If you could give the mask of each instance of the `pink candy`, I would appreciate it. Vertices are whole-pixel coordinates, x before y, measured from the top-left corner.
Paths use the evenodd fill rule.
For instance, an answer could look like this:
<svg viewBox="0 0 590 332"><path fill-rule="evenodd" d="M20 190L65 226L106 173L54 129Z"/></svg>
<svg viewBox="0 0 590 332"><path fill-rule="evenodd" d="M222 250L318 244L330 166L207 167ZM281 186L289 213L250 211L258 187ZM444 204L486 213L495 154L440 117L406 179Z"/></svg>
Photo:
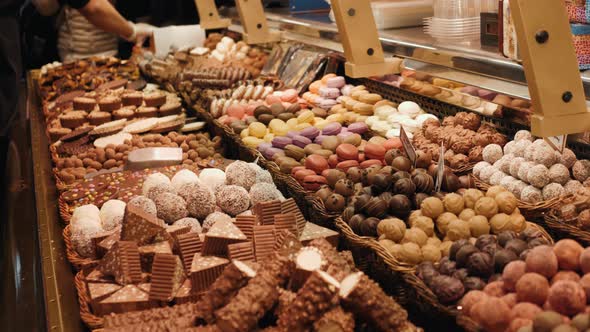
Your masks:
<svg viewBox="0 0 590 332"><path fill-rule="evenodd" d="M326 98L335 99L339 97L340 95L340 90L337 88L321 87L319 91L321 97Z"/></svg>
<svg viewBox="0 0 590 332"><path fill-rule="evenodd" d="M336 76L338 77L334 77L327 79L326 83L327 87L332 88L342 88L346 83L345 78L341 76Z"/></svg>
<svg viewBox="0 0 590 332"><path fill-rule="evenodd" d="M276 104L274 103L279 103L281 102L281 98L279 96L271 94L272 95L267 96L265 102L269 105Z"/></svg>
<svg viewBox="0 0 590 332"><path fill-rule="evenodd" d="M282 101L287 102L293 103L297 101L298 95L295 89L289 89L284 91L280 98Z"/></svg>
<svg viewBox="0 0 590 332"><path fill-rule="evenodd" d="M239 119L243 118L245 114L245 108L241 105L232 105L230 106L229 106L226 112L226 113L229 117L233 117Z"/></svg>

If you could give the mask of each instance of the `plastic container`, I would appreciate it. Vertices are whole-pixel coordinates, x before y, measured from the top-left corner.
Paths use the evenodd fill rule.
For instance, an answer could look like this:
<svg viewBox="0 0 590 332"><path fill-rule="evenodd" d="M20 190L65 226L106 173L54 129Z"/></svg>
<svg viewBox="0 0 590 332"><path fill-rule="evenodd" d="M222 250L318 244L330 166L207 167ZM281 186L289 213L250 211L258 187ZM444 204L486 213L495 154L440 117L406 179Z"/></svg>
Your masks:
<svg viewBox="0 0 590 332"><path fill-rule="evenodd" d="M400 1L371 1L371 5L377 29L381 30L395 28L415 26L421 26L424 18L433 15L433 0L402 0ZM335 21L333 14L331 11L330 15L331 21ZM329 3L329 0L324 0Z"/></svg>

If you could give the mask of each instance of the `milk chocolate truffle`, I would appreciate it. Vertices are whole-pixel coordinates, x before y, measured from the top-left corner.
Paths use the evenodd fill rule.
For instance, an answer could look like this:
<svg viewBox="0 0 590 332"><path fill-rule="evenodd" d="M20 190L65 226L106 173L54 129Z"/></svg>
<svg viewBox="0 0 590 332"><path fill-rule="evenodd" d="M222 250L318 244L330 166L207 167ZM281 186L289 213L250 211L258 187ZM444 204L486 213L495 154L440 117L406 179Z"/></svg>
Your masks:
<svg viewBox="0 0 590 332"><path fill-rule="evenodd" d="M215 211L216 207L216 201L213 192L205 185L195 182L188 182L179 187L179 195L184 198L189 214L194 217L202 220Z"/></svg>
<svg viewBox="0 0 590 332"><path fill-rule="evenodd" d="M499 212L509 214L509 215L513 213L517 206L517 198L512 193L505 191L496 195L495 200L497 204Z"/></svg>
<svg viewBox="0 0 590 332"><path fill-rule="evenodd" d="M447 304L449 303L453 303L460 299L463 295L465 290L461 281L455 278L443 275L440 275L433 278L431 285L432 290L437 297L441 303Z"/></svg>
<svg viewBox="0 0 590 332"><path fill-rule="evenodd" d="M404 243L410 242L415 243L421 246L425 245L428 238L428 237L424 231L416 227L413 227L407 230L406 231L404 237L401 242Z"/></svg>
<svg viewBox="0 0 590 332"><path fill-rule="evenodd" d="M171 224L180 219L187 217L189 213L186 208L186 203L183 198L177 195L167 192L165 192L153 198L157 208L157 214L158 218L163 219L166 223Z"/></svg>
<svg viewBox="0 0 590 332"><path fill-rule="evenodd" d="M474 209L476 203L480 198L484 197L484 195L480 190L474 189L467 189L463 194L464 204L465 202L465 207L470 209Z"/></svg>
<svg viewBox="0 0 590 332"><path fill-rule="evenodd" d="M426 235L430 237L434 236L434 223L432 219L428 217L422 216L420 216L416 218L411 222L410 221L410 226L418 228L422 230L426 233Z"/></svg>
<svg viewBox="0 0 590 332"><path fill-rule="evenodd" d="M552 247L543 245L533 248L528 254L526 260L527 272L535 272L541 274L547 278L551 278L557 272L558 268L558 262L557 257L553 251Z"/></svg>
<svg viewBox="0 0 590 332"><path fill-rule="evenodd" d="M430 244L426 244L421 248L424 262L425 261L436 262L440 261L440 260L442 256L441 252L438 246L436 245Z"/></svg>
<svg viewBox="0 0 590 332"><path fill-rule="evenodd" d="M502 213L501 213L494 215L490 220L490 226L493 234L498 234L504 231L511 230L510 217L509 215Z"/></svg>
<svg viewBox="0 0 590 332"><path fill-rule="evenodd" d="M478 237L485 234L489 234L490 232L490 226L488 221L486 217L482 216L473 216L473 217L469 219L468 223L470 231L472 237Z"/></svg>
<svg viewBox="0 0 590 332"><path fill-rule="evenodd" d="M416 167L421 168L428 168L432 162L432 156L430 152L419 150L417 151L416 152Z"/></svg>
<svg viewBox="0 0 590 332"><path fill-rule="evenodd" d="M422 255L420 247L418 244L411 242L406 242L401 245L400 255L400 259L404 262L413 265L419 264L422 260Z"/></svg>
<svg viewBox="0 0 590 332"><path fill-rule="evenodd" d="M470 273L470 275L476 276L484 278L489 277L494 271L494 264L493 257L489 253L485 252L479 252L473 254L469 256L466 266Z"/></svg>
<svg viewBox="0 0 590 332"><path fill-rule="evenodd" d="M510 308L502 299L494 297L488 296L474 305L471 311L471 317L487 331L505 331L510 322Z"/></svg>
<svg viewBox="0 0 590 332"><path fill-rule="evenodd" d="M469 221L472 217L476 216L475 211L471 209L467 208L465 208L459 213L458 218L465 221Z"/></svg>
<svg viewBox="0 0 590 332"><path fill-rule="evenodd" d="M460 239L464 239L469 238L471 234L468 222L464 221L460 219L457 219L450 221L447 231L446 235L448 239L454 241Z"/></svg>
<svg viewBox="0 0 590 332"><path fill-rule="evenodd" d="M406 231L406 226L403 220L395 218L388 218L390 219L385 219L380 222L377 227L377 233L379 237L384 237L388 239L396 242L400 242L404 238Z"/></svg>
<svg viewBox="0 0 590 332"><path fill-rule="evenodd" d="M434 189L434 182L433 178L429 174L421 172L416 174L412 177L412 181L413 181L416 187L416 191L422 193L429 193L433 191Z"/></svg>
<svg viewBox="0 0 590 332"><path fill-rule="evenodd" d="M392 182L395 183L401 179L410 179L412 178L411 174L405 171L396 171L392 176Z"/></svg>
<svg viewBox="0 0 590 332"><path fill-rule="evenodd" d="M436 220L436 226L438 230L441 234L446 235L450 223L454 220L458 219L457 216L450 212L443 212Z"/></svg>
<svg viewBox="0 0 590 332"><path fill-rule="evenodd" d="M578 270L580 266L579 262L579 258L582 253L584 249L579 243L573 240L569 239L562 239L556 243L553 247L553 251L557 257L559 268L562 270L570 270L574 271Z"/></svg>
<svg viewBox="0 0 590 332"><path fill-rule="evenodd" d="M342 195L335 193L331 195L330 195L324 203L326 207L326 209L330 212L339 212L344 210L346 204L346 200Z"/></svg>
<svg viewBox="0 0 590 332"><path fill-rule="evenodd" d="M422 215L432 218L433 220L438 218L444 211L444 206L441 200L435 197L429 197L423 201L420 207L420 209L422 213Z"/></svg>
<svg viewBox="0 0 590 332"><path fill-rule="evenodd" d="M354 183L351 181L347 179L341 179L337 181L333 187L334 188L334 192L345 197L349 197L353 195L354 193Z"/></svg>
<svg viewBox="0 0 590 332"><path fill-rule="evenodd" d="M540 202L543 200L543 196L541 190L533 186L527 186L522 190L520 199L525 202L535 204Z"/></svg>
<svg viewBox="0 0 590 332"><path fill-rule="evenodd" d="M586 160L580 160L576 162L575 162L572 168L572 172L575 179L581 182L584 182L589 176L590 178L590 161Z"/></svg>
<svg viewBox="0 0 590 332"><path fill-rule="evenodd" d="M243 187L235 185L227 185L219 188L218 192L216 194L216 198L218 206L226 213L231 216L235 216L247 210L250 206L250 197L248 191Z"/></svg>
<svg viewBox="0 0 590 332"><path fill-rule="evenodd" d="M492 164L499 160L503 155L503 151L501 146L496 144L488 144L483 150L483 160L491 164Z"/></svg>
<svg viewBox="0 0 590 332"><path fill-rule="evenodd" d="M337 182L342 179L346 179L346 175L343 171L336 169L331 169L326 173L326 178L330 187L334 188Z"/></svg>
<svg viewBox="0 0 590 332"><path fill-rule="evenodd" d="M557 282L549 288L548 301L552 309L566 316L571 316L583 312L586 306L586 294L584 290L577 282L566 280Z"/></svg>
<svg viewBox="0 0 590 332"><path fill-rule="evenodd" d="M489 197L482 197L475 203L474 210L475 211L477 215L481 215L484 216L489 219L495 216L498 212L498 207L494 199Z"/></svg>
<svg viewBox="0 0 590 332"><path fill-rule="evenodd" d="M513 260L508 263L504 268L502 274L502 279L504 282L504 287L506 291L511 292L515 291L516 284L521 277L526 273L526 263L522 261L517 260Z"/></svg>
<svg viewBox="0 0 590 332"><path fill-rule="evenodd" d="M449 212L453 213L456 215L458 215L463 211L464 207L464 201L462 196L454 193L446 194L443 200L443 205L446 211Z"/></svg>

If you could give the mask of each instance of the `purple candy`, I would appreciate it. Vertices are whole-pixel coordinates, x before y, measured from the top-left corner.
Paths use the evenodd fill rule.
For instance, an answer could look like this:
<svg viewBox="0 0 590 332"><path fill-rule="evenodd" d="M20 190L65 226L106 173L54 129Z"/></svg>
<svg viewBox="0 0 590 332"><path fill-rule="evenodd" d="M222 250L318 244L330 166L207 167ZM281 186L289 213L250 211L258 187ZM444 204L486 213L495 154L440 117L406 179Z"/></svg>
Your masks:
<svg viewBox="0 0 590 332"><path fill-rule="evenodd" d="M301 135L298 135L294 137L293 136L292 143L295 145L301 148L305 148L306 145L313 143L311 142L313 141L306 137Z"/></svg>
<svg viewBox="0 0 590 332"><path fill-rule="evenodd" d="M342 127L341 131L340 132L340 133L344 133L349 132L348 128L346 127Z"/></svg>
<svg viewBox="0 0 590 332"><path fill-rule="evenodd" d="M341 124L337 122L332 122L325 126L323 130L322 131L322 135L327 135L331 136L339 134L341 132L342 128Z"/></svg>
<svg viewBox="0 0 590 332"><path fill-rule="evenodd" d="M487 90L481 89L479 90L478 91L478 96L483 99L491 101L492 100L497 96L497 93Z"/></svg>
<svg viewBox="0 0 590 332"><path fill-rule="evenodd" d="M314 140L314 143L321 145L324 140L325 139L330 136L322 135L317 136Z"/></svg>
<svg viewBox="0 0 590 332"><path fill-rule="evenodd" d="M287 133L287 137L292 138L293 138L299 135L299 132L297 131L290 131Z"/></svg>
<svg viewBox="0 0 590 332"><path fill-rule="evenodd" d="M368 126L363 122L357 122L350 124L348 127L348 131L353 133L362 134L368 131Z"/></svg>
<svg viewBox="0 0 590 332"><path fill-rule="evenodd" d="M318 129L315 127L308 127L302 130L301 130L299 134L306 137L310 139L315 139L320 133L319 129Z"/></svg>
<svg viewBox="0 0 590 332"><path fill-rule="evenodd" d="M279 148L283 149L286 146L292 143L292 139L288 137L274 137L272 141L272 146L275 148Z"/></svg>
<svg viewBox="0 0 590 332"><path fill-rule="evenodd" d="M337 135L337 137L341 140L342 140L347 137L355 134L351 132L346 131L348 132L342 132Z"/></svg>
<svg viewBox="0 0 590 332"><path fill-rule="evenodd" d="M460 89L461 92L475 96L478 96L478 88L470 86L466 86Z"/></svg>
<svg viewBox="0 0 590 332"><path fill-rule="evenodd" d="M263 153L268 149L272 147L272 144L267 142L262 142L264 143L260 143L257 148L261 153Z"/></svg>
<svg viewBox="0 0 590 332"><path fill-rule="evenodd" d="M277 154L281 154L284 155L284 151L280 149L270 147L272 148L269 148L263 153L264 157L270 160Z"/></svg>

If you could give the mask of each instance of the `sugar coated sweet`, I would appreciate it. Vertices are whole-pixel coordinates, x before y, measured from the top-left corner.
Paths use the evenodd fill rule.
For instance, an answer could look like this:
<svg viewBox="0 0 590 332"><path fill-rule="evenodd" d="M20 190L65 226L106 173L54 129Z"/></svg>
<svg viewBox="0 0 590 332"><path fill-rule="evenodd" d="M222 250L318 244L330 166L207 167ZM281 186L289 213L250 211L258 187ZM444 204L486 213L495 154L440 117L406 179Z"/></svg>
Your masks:
<svg viewBox="0 0 590 332"><path fill-rule="evenodd" d="M123 220L125 212L126 203L120 200L109 200L103 204L100 210L100 217L102 224L102 226L105 231L109 231L115 228L121 224Z"/></svg>
<svg viewBox="0 0 590 332"><path fill-rule="evenodd" d="M142 193L145 197L146 196L151 188L152 187L159 184L166 184L170 185L170 180L167 176L163 174L158 172L158 173L151 174L146 177L143 183L142 188Z"/></svg>

